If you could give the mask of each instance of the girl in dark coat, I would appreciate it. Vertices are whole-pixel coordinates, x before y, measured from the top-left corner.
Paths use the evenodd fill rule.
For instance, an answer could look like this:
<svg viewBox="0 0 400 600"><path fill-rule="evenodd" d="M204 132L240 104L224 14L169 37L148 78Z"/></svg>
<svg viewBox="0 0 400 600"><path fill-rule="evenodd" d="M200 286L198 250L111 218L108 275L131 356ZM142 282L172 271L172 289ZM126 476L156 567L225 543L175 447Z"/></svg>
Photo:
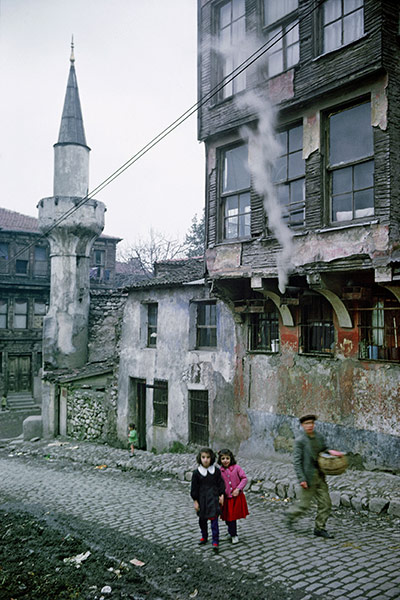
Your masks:
<svg viewBox="0 0 400 600"><path fill-rule="evenodd" d="M199 518L199 524L202 536L199 543L201 545L206 544L208 539L208 520L211 520L212 542L213 551L218 554L219 538L219 534L218 517L221 511L220 506L223 506L225 485L219 469L215 467L215 454L211 448L202 448L199 452L196 458L199 467L193 472L191 486L191 496L194 502L194 507Z"/></svg>

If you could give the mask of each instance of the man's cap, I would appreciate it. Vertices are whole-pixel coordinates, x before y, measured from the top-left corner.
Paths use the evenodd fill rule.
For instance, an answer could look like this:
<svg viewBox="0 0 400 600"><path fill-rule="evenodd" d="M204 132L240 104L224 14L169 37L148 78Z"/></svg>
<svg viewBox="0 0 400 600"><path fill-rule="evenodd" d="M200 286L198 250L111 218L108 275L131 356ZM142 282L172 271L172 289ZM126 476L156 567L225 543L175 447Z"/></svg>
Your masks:
<svg viewBox="0 0 400 600"><path fill-rule="evenodd" d="M303 416L299 418L300 423L302 423L306 421L313 420L311 421L315 421L317 420L317 416L313 414L308 414Z"/></svg>

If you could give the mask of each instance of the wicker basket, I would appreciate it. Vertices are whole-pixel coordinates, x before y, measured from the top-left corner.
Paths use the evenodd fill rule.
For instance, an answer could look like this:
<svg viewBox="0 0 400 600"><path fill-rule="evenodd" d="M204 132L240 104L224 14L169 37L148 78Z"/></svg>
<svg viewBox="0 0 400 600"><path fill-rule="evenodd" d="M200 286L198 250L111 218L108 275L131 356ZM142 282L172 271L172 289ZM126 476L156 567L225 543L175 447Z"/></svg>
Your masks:
<svg viewBox="0 0 400 600"><path fill-rule="evenodd" d="M339 475L345 472L348 466L348 460L345 454L341 456L334 456L327 453L320 453L318 457L318 465L322 472L326 475Z"/></svg>

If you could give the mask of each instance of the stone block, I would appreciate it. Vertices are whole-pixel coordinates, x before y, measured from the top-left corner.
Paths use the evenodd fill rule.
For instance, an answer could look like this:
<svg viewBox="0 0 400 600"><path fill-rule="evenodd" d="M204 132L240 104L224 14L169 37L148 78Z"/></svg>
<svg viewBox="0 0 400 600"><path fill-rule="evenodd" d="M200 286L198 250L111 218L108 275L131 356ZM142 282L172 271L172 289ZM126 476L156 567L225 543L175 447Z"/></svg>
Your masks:
<svg viewBox="0 0 400 600"><path fill-rule="evenodd" d="M24 441L29 441L35 438L42 437L42 415L32 415L28 417L23 421L23 437Z"/></svg>
<svg viewBox="0 0 400 600"><path fill-rule="evenodd" d="M374 497L376 498L371 498L369 502L369 510L373 512L378 514L385 510L388 506L390 501L386 499L381 497Z"/></svg>
<svg viewBox="0 0 400 600"><path fill-rule="evenodd" d="M269 480L265 480L263 483L262 488L263 493L267 495L275 495L276 491L276 487L275 482Z"/></svg>
<svg viewBox="0 0 400 600"><path fill-rule="evenodd" d="M351 505L350 496L347 494L341 494L341 502L342 506L346 507L350 507Z"/></svg>
<svg viewBox="0 0 400 600"><path fill-rule="evenodd" d="M278 496L281 498L286 498L288 486L290 484L286 481L278 481L276 487Z"/></svg>
<svg viewBox="0 0 400 600"><path fill-rule="evenodd" d="M334 508L338 508L340 505L341 497L340 492L336 491L331 491L330 494L331 501Z"/></svg>
<svg viewBox="0 0 400 600"><path fill-rule="evenodd" d="M251 487L250 491L256 493L262 492L261 491L262 489L260 484L256 483L257 484L252 484Z"/></svg>
<svg viewBox="0 0 400 600"><path fill-rule="evenodd" d="M400 517L400 497L399 499L395 499L391 500L387 511L389 515L394 515L392 516Z"/></svg>
<svg viewBox="0 0 400 600"><path fill-rule="evenodd" d="M186 471L185 474L185 480L187 481L191 481L192 477L192 471Z"/></svg>
<svg viewBox="0 0 400 600"><path fill-rule="evenodd" d="M351 499L351 507L357 511L361 511L362 509L362 498L359 496L353 496Z"/></svg>

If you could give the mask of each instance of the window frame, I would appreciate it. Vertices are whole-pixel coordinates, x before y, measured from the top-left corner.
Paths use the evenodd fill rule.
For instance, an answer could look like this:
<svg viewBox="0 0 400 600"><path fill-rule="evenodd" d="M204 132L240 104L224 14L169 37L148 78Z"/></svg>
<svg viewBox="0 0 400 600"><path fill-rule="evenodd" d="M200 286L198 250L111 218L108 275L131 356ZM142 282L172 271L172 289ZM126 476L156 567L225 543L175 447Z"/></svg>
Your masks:
<svg viewBox="0 0 400 600"><path fill-rule="evenodd" d="M318 47L318 54L320 55L329 54L347 46L357 41L363 37L365 33L364 29L365 19L365 2L362 0L362 6L351 11L345 15L344 12L344 0L339 0L341 4L340 11L341 9L340 16L332 21L330 21L328 25L324 25L324 8L328 0L325 0L320 6L318 12L318 38L319 42ZM361 24L362 22L362 31L359 36L347 42L344 42L344 35L345 31L344 22L345 18L352 14L359 12L362 11ZM340 34L341 44L332 48L325 50L325 29L333 23L340 21Z"/></svg>
<svg viewBox="0 0 400 600"><path fill-rule="evenodd" d="M15 298L14 301L13 327L13 329L24 330L28 329L29 302L28 299L19 298ZM17 305L21 305L25 304L26 308L26 312L17 312ZM25 317L24 321L26 325L22 326L16 326L16 322L22 320L22 317Z"/></svg>
<svg viewBox="0 0 400 600"><path fill-rule="evenodd" d="M333 308L327 299L323 295L312 294L308 303L304 301L304 297L300 304L299 343L299 354L304 355L309 355L333 357L335 353L336 339L336 331L333 318ZM318 330L320 331L319 335L322 342L317 348L311 347L313 334L318 335ZM331 347L327 348L322 339L325 335L330 337ZM329 309L330 319L324 318L324 310ZM313 315L311 311L320 313ZM316 306L319 302L319 307Z"/></svg>
<svg viewBox="0 0 400 600"><path fill-rule="evenodd" d="M246 142L237 142L237 143L222 147L218 149L219 177L218 191L219 217L220 222L219 227L219 240L222 242L228 242L251 238L251 219L252 215L251 206L251 200L252 188L251 175L249 167L249 144ZM227 153L242 147L247 147L247 163L248 185L247 187L238 188L234 190L223 191L223 183L225 175L225 166ZM238 197L238 211L236 215L227 215L227 200ZM237 219L236 232L236 237L227 237L227 221ZM240 197L248 195L248 201L245 206L249 208L247 211L240 212ZM244 228L248 227L248 234L240 235L241 231L241 217L245 219L248 214L248 226L245 222Z"/></svg>
<svg viewBox="0 0 400 600"><path fill-rule="evenodd" d="M278 76L287 71L296 67L300 62L300 53L299 8L299 1L297 0L297 7L290 12L283 15L270 23L266 22L267 17L265 7L266 0L263 0L261 10L262 28L266 41L276 41L272 44L271 49L275 48L275 42L279 40L282 44L280 48L276 49L272 52L267 51L264 69L265 78L268 79ZM269 65L269 57L277 54L282 53L282 69L276 72L271 75ZM288 65L288 50L295 46L298 48L298 59L295 63ZM298 38L295 43L288 44L288 34L296 28L297 26ZM276 36L279 37L275 40Z"/></svg>
<svg viewBox="0 0 400 600"><path fill-rule="evenodd" d="M282 213L282 219L287 226L294 231L300 230L304 228L306 224L306 195L305 191L306 181L306 161L303 157L304 133L303 122L299 123L291 124L276 131L277 135L284 133L286 134L286 145L285 152L278 157L278 159L286 157L286 179L275 180L273 176L273 181ZM290 162L290 157L301 152L301 158L304 169L302 175L289 176ZM296 150L290 151L290 131L301 127L301 148ZM291 202L292 189L293 184L303 181L303 197L302 202ZM283 186L288 186L289 201L287 205L282 203L279 196L279 188L283 188ZM302 211L303 217L301 222L291 222L291 217L299 212L299 210L294 210L295 205L301 207ZM283 210L286 206L288 210L287 219ZM268 218L266 214L266 219Z"/></svg>
<svg viewBox="0 0 400 600"><path fill-rule="evenodd" d="M381 291L371 296L370 306L360 306L356 309L359 314L359 321L358 325L359 333L359 349L358 356L360 360L375 360L389 362L400 362L400 304L395 297L389 296L385 296Z"/></svg>
<svg viewBox="0 0 400 600"><path fill-rule="evenodd" d="M280 350L280 337L279 314L275 306L272 302L268 302L259 307L259 310L250 310L247 316L248 334L248 351L252 353L268 353L277 354ZM270 343L262 344L255 344L255 336L263 337ZM263 322L266 327L264 329Z"/></svg>
<svg viewBox="0 0 400 600"><path fill-rule="evenodd" d="M197 301L196 303L196 349L216 349L218 340L217 335L217 323L218 319L217 314L217 300L206 300L204 301ZM210 322L212 319L212 312L214 313L215 317L215 323L207 323L207 314L204 315L205 324L199 324L199 311L206 306L213 306L215 310L210 312ZM204 331L207 331L210 342L215 341L215 343L210 345L205 345L201 344Z"/></svg>
<svg viewBox="0 0 400 600"><path fill-rule="evenodd" d="M247 27L246 0L243 0L244 6L244 13L237 18L232 20L232 4L233 0L223 0L215 5L213 14L215 39L217 40L217 47L214 52L215 60L215 68L213 69L216 78L213 87L220 85L222 81L226 78L248 57L244 51L242 46L236 38L232 43L233 38L232 34L233 24L238 22L240 19L244 19L244 40L246 36ZM246 90L246 69L244 71L221 88L216 95L216 102L223 102L231 99L239 93ZM221 31L226 30L229 25L231 31L230 38L230 48L233 54L233 48L235 52L232 56L232 67L226 68L226 57L220 49L221 44L220 41ZM221 15L221 9L226 5L231 5L231 16L228 25L220 28ZM230 93L227 92L231 89Z"/></svg>
<svg viewBox="0 0 400 600"><path fill-rule="evenodd" d="M146 338L147 342L147 347L152 348L157 346L158 322L158 302L148 302L146 305L146 313L147 334ZM155 324L150 324L150 311L155 308ZM153 344L151 339L155 335L155 340Z"/></svg>
<svg viewBox="0 0 400 600"><path fill-rule="evenodd" d="M7 298L4 298L0 299L0 329L8 329L8 300ZM1 309L3 305L5 309L3 312ZM4 322L4 326L2 325Z"/></svg>
<svg viewBox="0 0 400 600"><path fill-rule="evenodd" d="M43 278L48 276L48 263L49 265L47 246L35 245L34 250L33 276L36 277ZM37 255L39 250L44 252L44 258L38 258Z"/></svg>
<svg viewBox="0 0 400 600"><path fill-rule="evenodd" d="M154 379L153 386L146 386L153 388L153 420L152 425L158 427L168 427L168 380L162 380Z"/></svg>
<svg viewBox="0 0 400 600"><path fill-rule="evenodd" d="M372 153L362 157L331 164L330 157L330 152L331 126L330 121L331 117L365 104L369 104L372 110L371 98L364 97L341 106L333 107L325 112L324 119L324 162L325 196L327 200L325 203L326 211L326 223L333 226L341 226L354 223L369 221L375 218L376 213L375 198L375 191L376 187L375 176L375 147L374 132L372 124L370 123L372 146ZM350 191L345 193L350 193L352 197L351 208L352 217L349 219L333 219L333 200L334 196L333 192L333 173L342 171L350 167L352 171L352 187ZM372 214L355 217L356 212L354 196L356 192L372 189L373 203L372 210ZM365 188L354 188L354 169L359 166L370 162L373 163L373 185ZM335 196L339 196L344 194L336 194Z"/></svg>

